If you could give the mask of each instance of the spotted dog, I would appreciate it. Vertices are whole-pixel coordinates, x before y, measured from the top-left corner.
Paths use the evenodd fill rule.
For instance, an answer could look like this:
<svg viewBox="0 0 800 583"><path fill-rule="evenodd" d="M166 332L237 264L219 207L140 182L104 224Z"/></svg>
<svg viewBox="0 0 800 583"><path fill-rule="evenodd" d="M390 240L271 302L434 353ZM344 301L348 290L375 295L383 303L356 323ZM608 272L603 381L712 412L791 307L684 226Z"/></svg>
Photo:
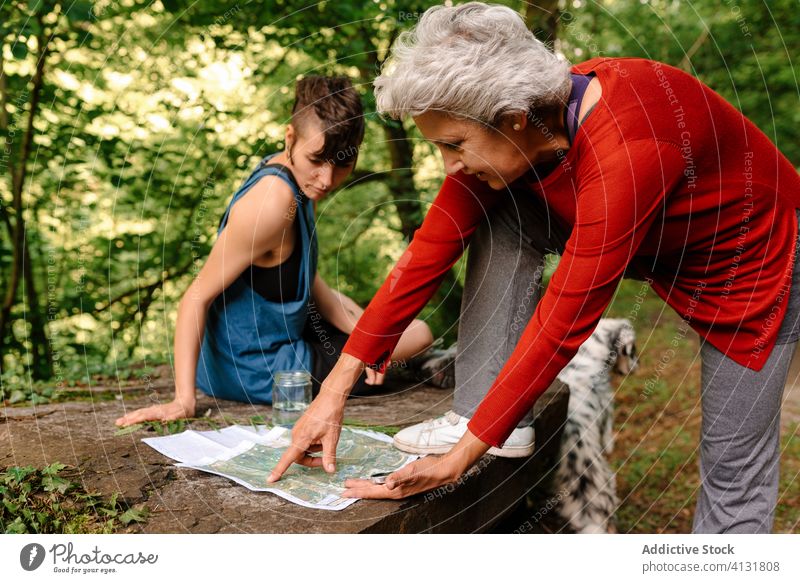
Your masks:
<svg viewBox="0 0 800 583"><path fill-rule="evenodd" d="M610 373L612 369L622 374L628 374L636 367L635 331L627 319L601 319L596 329L588 340L583 343L576 355L557 377L571 389L568 412L562 437L558 466L555 473L553 491L564 492L557 511L572 530L578 533L600 533L614 530L614 513L618 504L615 476L605 456L613 450L613 393L610 381Z"/></svg>

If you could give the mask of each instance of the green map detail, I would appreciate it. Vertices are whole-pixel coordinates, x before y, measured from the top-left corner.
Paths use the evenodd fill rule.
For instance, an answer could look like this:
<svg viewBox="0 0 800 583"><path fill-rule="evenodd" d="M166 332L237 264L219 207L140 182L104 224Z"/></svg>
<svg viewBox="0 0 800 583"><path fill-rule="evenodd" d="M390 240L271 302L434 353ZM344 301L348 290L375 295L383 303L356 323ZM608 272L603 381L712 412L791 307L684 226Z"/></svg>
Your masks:
<svg viewBox="0 0 800 583"><path fill-rule="evenodd" d="M275 448L259 444L228 460L214 462L206 466L195 467L241 480L254 488L277 490L310 504L330 504L332 495L338 496L345 490L344 481L349 478L365 478L378 474L391 472L405 465L409 460L409 455L396 449L390 444L344 428L337 447L336 472L330 475L321 468L309 468L294 464L287 470L278 482L267 484L265 480L287 447Z"/></svg>

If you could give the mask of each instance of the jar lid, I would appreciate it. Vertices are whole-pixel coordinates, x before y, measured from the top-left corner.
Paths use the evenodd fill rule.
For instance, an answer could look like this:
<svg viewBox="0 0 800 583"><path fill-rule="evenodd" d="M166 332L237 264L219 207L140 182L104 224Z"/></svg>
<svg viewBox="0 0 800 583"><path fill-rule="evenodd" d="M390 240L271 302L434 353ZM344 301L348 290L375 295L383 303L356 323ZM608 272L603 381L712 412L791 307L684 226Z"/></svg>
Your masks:
<svg viewBox="0 0 800 583"><path fill-rule="evenodd" d="M287 371L279 371L275 373L273 377L275 383L285 386L294 385L303 385L308 383L311 381L311 377L310 373L304 370L289 370Z"/></svg>

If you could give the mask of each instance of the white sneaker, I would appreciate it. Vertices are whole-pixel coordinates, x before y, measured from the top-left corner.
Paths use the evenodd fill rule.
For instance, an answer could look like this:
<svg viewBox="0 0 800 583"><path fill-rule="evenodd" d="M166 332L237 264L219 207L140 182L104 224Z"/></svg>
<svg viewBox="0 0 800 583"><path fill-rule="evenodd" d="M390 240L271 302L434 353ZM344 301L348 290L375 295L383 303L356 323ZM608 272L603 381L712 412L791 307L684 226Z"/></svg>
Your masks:
<svg viewBox="0 0 800 583"><path fill-rule="evenodd" d="M451 410L444 415L409 427L402 430L395 435L393 441L394 446L403 451L418 454L443 454L448 452L461 438L467 430L467 425L469 418L461 416ZM515 429L502 448L491 447L487 452L498 457L516 458L530 456L534 450L534 427L524 427Z"/></svg>

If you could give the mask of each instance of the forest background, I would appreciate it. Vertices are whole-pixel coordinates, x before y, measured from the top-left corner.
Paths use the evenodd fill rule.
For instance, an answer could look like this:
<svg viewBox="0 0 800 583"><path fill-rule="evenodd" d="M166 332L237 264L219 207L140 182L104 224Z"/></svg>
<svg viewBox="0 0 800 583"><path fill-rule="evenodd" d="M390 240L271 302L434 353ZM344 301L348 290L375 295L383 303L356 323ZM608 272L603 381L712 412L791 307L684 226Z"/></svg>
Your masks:
<svg viewBox="0 0 800 583"><path fill-rule="evenodd" d="M54 388L87 380L99 372L122 374L129 367L169 362L177 303L209 252L221 215L232 193L262 156L281 149L296 78L308 74L348 74L363 97L367 113L367 132L356 170L348 185L319 205L320 271L329 284L366 306L413 235L443 179L442 160L411 124L381 120L375 113L371 84L399 32L410 27L432 3L379 0L355 2L129 0L115 1L2 0L0 8L0 256L0 397L14 402L47 398L31 388L42 383ZM534 3L504 2L522 15L535 34L573 63L597 56L641 56L666 62L698 76L755 122L796 165L800 158L797 66L791 57L800 45L800 15L797 0L691 0L541 0ZM464 271L461 259L422 314L446 345L455 340Z"/></svg>

